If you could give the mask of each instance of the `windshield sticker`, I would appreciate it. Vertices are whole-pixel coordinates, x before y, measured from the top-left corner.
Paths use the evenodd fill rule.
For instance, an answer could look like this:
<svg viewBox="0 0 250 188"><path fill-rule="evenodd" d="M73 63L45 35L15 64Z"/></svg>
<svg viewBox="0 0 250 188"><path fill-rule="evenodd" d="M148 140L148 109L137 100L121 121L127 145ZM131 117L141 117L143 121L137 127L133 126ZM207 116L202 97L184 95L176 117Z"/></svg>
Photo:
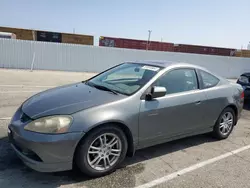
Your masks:
<svg viewBox="0 0 250 188"><path fill-rule="evenodd" d="M147 66L143 66L142 69L144 69L154 71L158 71L159 69L159 67Z"/></svg>

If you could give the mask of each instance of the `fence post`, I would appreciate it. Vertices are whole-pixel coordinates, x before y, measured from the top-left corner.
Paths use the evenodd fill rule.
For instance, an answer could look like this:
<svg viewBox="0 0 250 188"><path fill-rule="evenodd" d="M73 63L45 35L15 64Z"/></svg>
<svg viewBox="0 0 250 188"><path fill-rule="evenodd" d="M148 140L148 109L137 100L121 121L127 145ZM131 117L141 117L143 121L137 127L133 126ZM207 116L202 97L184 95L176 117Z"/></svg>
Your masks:
<svg viewBox="0 0 250 188"><path fill-rule="evenodd" d="M32 63L31 64L30 72L32 72L34 67L34 62L35 62L36 53L35 53L35 46L36 46L35 42L32 41L31 45L32 44L33 47L33 57L32 57ZM33 37L34 37L34 34L33 34ZM34 32L33 32L34 33Z"/></svg>
<svg viewBox="0 0 250 188"><path fill-rule="evenodd" d="M33 70L35 58L36 55L34 51L33 53L33 57L32 60L31 67L30 71L32 72Z"/></svg>

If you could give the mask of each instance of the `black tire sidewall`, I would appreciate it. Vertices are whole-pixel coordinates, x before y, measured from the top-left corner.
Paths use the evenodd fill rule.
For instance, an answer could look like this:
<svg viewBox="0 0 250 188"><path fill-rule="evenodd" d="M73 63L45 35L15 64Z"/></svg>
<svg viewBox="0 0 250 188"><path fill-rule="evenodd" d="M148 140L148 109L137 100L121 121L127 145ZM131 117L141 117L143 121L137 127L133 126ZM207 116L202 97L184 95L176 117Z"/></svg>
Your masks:
<svg viewBox="0 0 250 188"><path fill-rule="evenodd" d="M231 108L225 108L220 115L217 121L215 126L214 127L214 136L218 138L219 139L226 139L231 133L235 124L236 118L234 110ZM220 123L222 116L226 113L228 112L232 113L233 117L233 125L231 126L231 130L225 135L223 135L220 131Z"/></svg>
<svg viewBox="0 0 250 188"><path fill-rule="evenodd" d="M106 175L114 171L124 159L126 156L128 146L126 137L122 130L119 128L115 126L111 125L107 126L100 127L89 133L86 138L83 139L77 149L76 156L76 163L79 169L85 174L91 177L97 177ZM117 162L110 168L104 171L98 171L94 169L88 164L87 157L89 147L91 144L96 138L105 133L112 133L116 135L120 138L122 146L122 149L121 154Z"/></svg>

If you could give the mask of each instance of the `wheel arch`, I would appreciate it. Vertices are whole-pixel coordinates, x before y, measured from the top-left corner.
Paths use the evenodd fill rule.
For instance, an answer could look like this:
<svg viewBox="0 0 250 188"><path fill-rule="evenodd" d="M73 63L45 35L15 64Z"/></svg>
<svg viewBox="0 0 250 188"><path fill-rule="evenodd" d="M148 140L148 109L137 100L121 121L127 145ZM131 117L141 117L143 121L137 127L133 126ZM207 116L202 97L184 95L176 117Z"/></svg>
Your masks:
<svg viewBox="0 0 250 188"><path fill-rule="evenodd" d="M131 130L130 130L128 126L127 126L123 123L116 121L108 121L110 122L105 122L92 127L86 131L86 135L85 133L82 138L78 142L74 152L73 163L75 163L75 158L76 152L81 142L93 131L97 129L102 126L110 126L108 125L116 126L121 129L124 133L126 137L128 143L128 147L127 154L125 155L132 157L134 155L135 151L134 141Z"/></svg>
<svg viewBox="0 0 250 188"><path fill-rule="evenodd" d="M235 120L234 125L236 125L238 120L238 107L237 109L236 105L232 104L230 104L223 109L223 110L227 108L229 108L233 109L233 110L235 114Z"/></svg>

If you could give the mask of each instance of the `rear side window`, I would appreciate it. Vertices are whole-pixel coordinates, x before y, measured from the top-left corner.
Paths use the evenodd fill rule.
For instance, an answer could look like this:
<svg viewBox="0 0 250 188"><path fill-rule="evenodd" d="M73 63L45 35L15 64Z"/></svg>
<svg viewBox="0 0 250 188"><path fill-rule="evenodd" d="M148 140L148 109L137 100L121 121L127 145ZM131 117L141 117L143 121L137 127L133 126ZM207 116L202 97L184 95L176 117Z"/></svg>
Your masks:
<svg viewBox="0 0 250 188"><path fill-rule="evenodd" d="M210 88L216 86L219 82L220 80L216 77L209 73L201 70L199 70L201 78L202 78L202 81L203 89Z"/></svg>

